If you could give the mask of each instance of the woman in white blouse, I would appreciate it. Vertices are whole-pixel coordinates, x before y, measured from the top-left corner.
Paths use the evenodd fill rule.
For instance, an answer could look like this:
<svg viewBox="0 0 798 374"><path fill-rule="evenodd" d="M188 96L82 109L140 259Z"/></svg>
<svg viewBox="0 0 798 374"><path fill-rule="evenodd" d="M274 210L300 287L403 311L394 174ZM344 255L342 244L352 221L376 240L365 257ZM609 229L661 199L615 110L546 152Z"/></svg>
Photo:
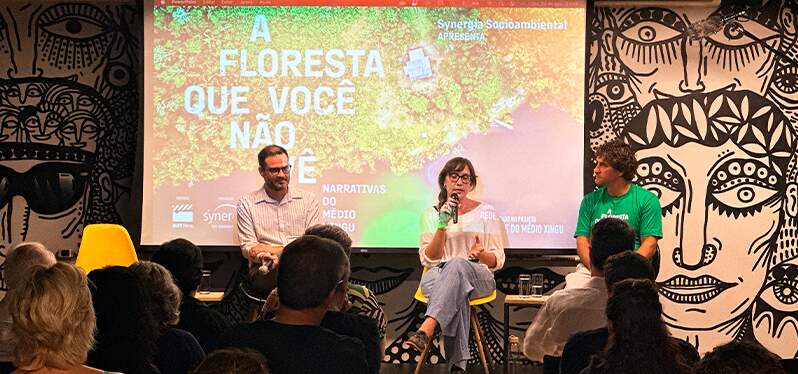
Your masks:
<svg viewBox="0 0 798 374"><path fill-rule="evenodd" d="M476 188L477 178L472 162L458 156L446 162L438 177L440 191L437 205L425 210L422 220L419 254L421 263L428 270L421 278L421 292L429 298L426 317L418 331L412 333L406 342L407 346L422 352L439 326L442 332L450 372L463 372L470 355L468 347L469 321L469 300L485 296L494 291L496 287L493 272L503 267L505 259L503 225L493 207L488 204L470 199L468 195ZM457 223L451 218L456 210Z"/></svg>

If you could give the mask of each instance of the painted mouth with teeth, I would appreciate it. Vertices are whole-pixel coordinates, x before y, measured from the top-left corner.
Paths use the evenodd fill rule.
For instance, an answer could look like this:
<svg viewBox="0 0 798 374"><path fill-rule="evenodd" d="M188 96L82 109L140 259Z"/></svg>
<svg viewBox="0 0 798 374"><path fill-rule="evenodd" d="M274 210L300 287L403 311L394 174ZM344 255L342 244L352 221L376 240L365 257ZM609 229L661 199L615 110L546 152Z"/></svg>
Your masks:
<svg viewBox="0 0 798 374"><path fill-rule="evenodd" d="M677 275L665 281L658 283L660 294L674 302L686 304L698 304L706 302L716 297L724 291L737 285L737 283L727 283L708 275L704 275L697 278L692 278L682 275Z"/></svg>

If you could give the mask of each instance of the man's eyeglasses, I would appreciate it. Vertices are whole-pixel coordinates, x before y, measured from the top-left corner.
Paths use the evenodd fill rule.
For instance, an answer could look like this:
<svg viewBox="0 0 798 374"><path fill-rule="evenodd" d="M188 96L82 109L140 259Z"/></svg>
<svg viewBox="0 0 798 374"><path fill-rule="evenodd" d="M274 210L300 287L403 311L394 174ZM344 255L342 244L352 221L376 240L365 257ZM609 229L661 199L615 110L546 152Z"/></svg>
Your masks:
<svg viewBox="0 0 798 374"><path fill-rule="evenodd" d="M61 212L71 207L83 197L90 174L90 165L73 163L51 162L46 162L36 165L24 173L19 173L14 170L4 166L0 166L0 207L4 207L16 196L22 196L26 201L30 209L37 213L47 215Z"/></svg>
<svg viewBox="0 0 798 374"><path fill-rule="evenodd" d="M450 173L448 176L454 184L461 180L464 184L468 185L471 184L473 178L470 174L459 175L455 173Z"/></svg>
<svg viewBox="0 0 798 374"><path fill-rule="evenodd" d="M290 164L282 167L268 168L266 169L273 175L277 175L281 172L282 172L287 175L288 174L289 174L291 169L291 165Z"/></svg>

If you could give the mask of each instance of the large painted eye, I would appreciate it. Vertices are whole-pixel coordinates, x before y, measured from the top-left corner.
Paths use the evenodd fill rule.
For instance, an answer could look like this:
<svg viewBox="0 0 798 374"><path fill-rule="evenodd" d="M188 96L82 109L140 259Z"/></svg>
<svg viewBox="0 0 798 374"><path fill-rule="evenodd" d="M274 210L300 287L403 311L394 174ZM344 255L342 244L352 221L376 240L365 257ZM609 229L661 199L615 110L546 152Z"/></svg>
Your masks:
<svg viewBox="0 0 798 374"><path fill-rule="evenodd" d="M80 40L89 40L94 38L105 32L104 26L97 21L85 17L71 16L67 16L58 19L48 24L40 26L46 31L62 37Z"/></svg>
<svg viewBox="0 0 798 374"><path fill-rule="evenodd" d="M798 93L798 67L794 66L786 66L788 67L778 68L773 79L773 86L778 93L787 94L793 94Z"/></svg>
<svg viewBox="0 0 798 374"><path fill-rule="evenodd" d="M664 24L653 21L643 21L633 25L620 33L625 38L634 41L647 44L651 44L668 42L681 36L680 32Z"/></svg>
<svg viewBox="0 0 798 374"><path fill-rule="evenodd" d="M741 209L752 206L758 205L772 197L778 192L777 190L761 187L754 184L744 183L722 192L713 193L714 196L720 203L732 208Z"/></svg>
<svg viewBox="0 0 798 374"><path fill-rule="evenodd" d="M789 313L798 312L798 265L790 264L777 266L772 269L766 286L760 295L760 298L769 305L777 310Z"/></svg>
<svg viewBox="0 0 798 374"><path fill-rule="evenodd" d="M778 197L781 190L781 180L773 170L762 162L752 159L733 159L716 168L710 179L708 202L720 209L722 213L740 215L752 214L756 211L760 210L762 205L769 202Z"/></svg>
<svg viewBox="0 0 798 374"><path fill-rule="evenodd" d="M682 176L662 158L658 157L648 157L639 161L637 171L637 183L653 193L658 197L663 213L666 214L680 205L680 200L684 195L684 182Z"/></svg>
<svg viewBox="0 0 798 374"><path fill-rule="evenodd" d="M61 69L79 69L92 65L99 59L105 56L115 36L114 29L114 24L109 16L98 7L85 3L76 4L58 4L44 10L39 17L37 24L40 36L37 44L42 60L46 62L53 67Z"/></svg>
<svg viewBox="0 0 798 374"><path fill-rule="evenodd" d="M733 21L728 23L718 32L707 37L713 42L733 47L742 47L748 45L759 42L751 38L748 34L752 35L763 42L771 42L780 35L776 31L772 30L753 20L740 19L739 21Z"/></svg>

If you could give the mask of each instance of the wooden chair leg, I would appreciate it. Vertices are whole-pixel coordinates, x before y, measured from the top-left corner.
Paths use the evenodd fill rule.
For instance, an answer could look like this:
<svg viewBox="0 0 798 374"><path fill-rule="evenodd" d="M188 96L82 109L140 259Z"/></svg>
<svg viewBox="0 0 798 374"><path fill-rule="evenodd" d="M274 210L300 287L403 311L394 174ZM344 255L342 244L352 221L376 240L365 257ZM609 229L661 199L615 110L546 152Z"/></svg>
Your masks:
<svg viewBox="0 0 798 374"><path fill-rule="evenodd" d="M472 328L472 331L474 335L477 346L478 351L480 360L483 370L484 374L490 374L489 369L487 363L486 355L482 339L481 328L478 320L476 308L471 307L470 316Z"/></svg>
<svg viewBox="0 0 798 374"><path fill-rule="evenodd" d="M430 348L430 347L433 343L435 336L433 335L429 342L419 357L414 371L414 374L420 374L421 369L426 361Z"/></svg>

